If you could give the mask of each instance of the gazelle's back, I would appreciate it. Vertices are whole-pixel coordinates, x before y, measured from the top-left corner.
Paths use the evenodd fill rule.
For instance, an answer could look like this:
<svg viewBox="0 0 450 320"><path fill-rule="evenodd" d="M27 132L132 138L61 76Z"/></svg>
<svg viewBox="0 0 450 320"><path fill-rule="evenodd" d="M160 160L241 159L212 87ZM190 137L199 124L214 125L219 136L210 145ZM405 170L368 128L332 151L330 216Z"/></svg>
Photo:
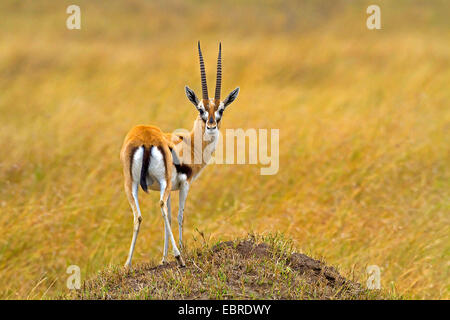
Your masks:
<svg viewBox="0 0 450 320"><path fill-rule="evenodd" d="M152 125L139 125L132 128L128 133L125 138L124 144L132 144L137 146L146 145L160 146L164 143L170 144L170 142L166 140L166 135L162 132L160 128Z"/></svg>

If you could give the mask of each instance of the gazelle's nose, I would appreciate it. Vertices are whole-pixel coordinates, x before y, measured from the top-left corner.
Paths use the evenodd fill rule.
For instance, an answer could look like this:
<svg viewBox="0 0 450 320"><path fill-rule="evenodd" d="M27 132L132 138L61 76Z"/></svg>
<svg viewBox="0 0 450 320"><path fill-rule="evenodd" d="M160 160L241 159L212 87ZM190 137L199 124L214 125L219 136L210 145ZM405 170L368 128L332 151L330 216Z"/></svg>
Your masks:
<svg viewBox="0 0 450 320"><path fill-rule="evenodd" d="M209 119L208 123L211 124L215 123L214 122L214 120L212 116L209 118Z"/></svg>

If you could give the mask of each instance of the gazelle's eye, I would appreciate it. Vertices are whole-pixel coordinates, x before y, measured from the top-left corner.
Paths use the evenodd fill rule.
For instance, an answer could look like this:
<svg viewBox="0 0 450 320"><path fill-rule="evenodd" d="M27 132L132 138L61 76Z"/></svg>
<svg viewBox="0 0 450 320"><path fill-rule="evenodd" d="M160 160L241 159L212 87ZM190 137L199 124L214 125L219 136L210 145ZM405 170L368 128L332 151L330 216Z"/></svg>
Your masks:
<svg viewBox="0 0 450 320"><path fill-rule="evenodd" d="M206 122L207 118L207 112L203 111L205 110L199 109L200 116L203 121Z"/></svg>

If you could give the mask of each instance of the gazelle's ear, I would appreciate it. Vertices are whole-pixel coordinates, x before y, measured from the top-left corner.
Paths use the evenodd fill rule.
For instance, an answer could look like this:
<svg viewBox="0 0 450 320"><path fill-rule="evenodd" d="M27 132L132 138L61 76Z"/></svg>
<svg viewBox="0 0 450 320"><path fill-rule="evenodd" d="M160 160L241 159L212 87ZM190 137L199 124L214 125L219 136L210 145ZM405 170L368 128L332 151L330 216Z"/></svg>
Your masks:
<svg viewBox="0 0 450 320"><path fill-rule="evenodd" d="M231 92L223 102L223 103L225 107L232 103L237 97L240 89L241 88L237 87Z"/></svg>
<svg viewBox="0 0 450 320"><path fill-rule="evenodd" d="M194 104L197 109L199 102L199 100L193 90L191 89L187 86L185 86L185 90L187 98Z"/></svg>

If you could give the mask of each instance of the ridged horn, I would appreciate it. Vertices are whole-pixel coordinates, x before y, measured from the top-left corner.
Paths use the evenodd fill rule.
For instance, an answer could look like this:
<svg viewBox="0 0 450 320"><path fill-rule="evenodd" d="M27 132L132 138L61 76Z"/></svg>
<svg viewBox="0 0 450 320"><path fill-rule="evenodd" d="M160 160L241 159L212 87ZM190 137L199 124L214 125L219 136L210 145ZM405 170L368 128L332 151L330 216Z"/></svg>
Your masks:
<svg viewBox="0 0 450 320"><path fill-rule="evenodd" d="M222 72L221 53L221 43L219 43L219 50L217 64L217 73L216 82L215 99L216 101L220 101L221 90Z"/></svg>
<svg viewBox="0 0 450 320"><path fill-rule="evenodd" d="M198 47L200 66L201 75L201 79L203 98L204 100L208 100L209 99L208 94L207 84L206 80L206 76L205 67L201 50L200 45L200 41L198 41Z"/></svg>

